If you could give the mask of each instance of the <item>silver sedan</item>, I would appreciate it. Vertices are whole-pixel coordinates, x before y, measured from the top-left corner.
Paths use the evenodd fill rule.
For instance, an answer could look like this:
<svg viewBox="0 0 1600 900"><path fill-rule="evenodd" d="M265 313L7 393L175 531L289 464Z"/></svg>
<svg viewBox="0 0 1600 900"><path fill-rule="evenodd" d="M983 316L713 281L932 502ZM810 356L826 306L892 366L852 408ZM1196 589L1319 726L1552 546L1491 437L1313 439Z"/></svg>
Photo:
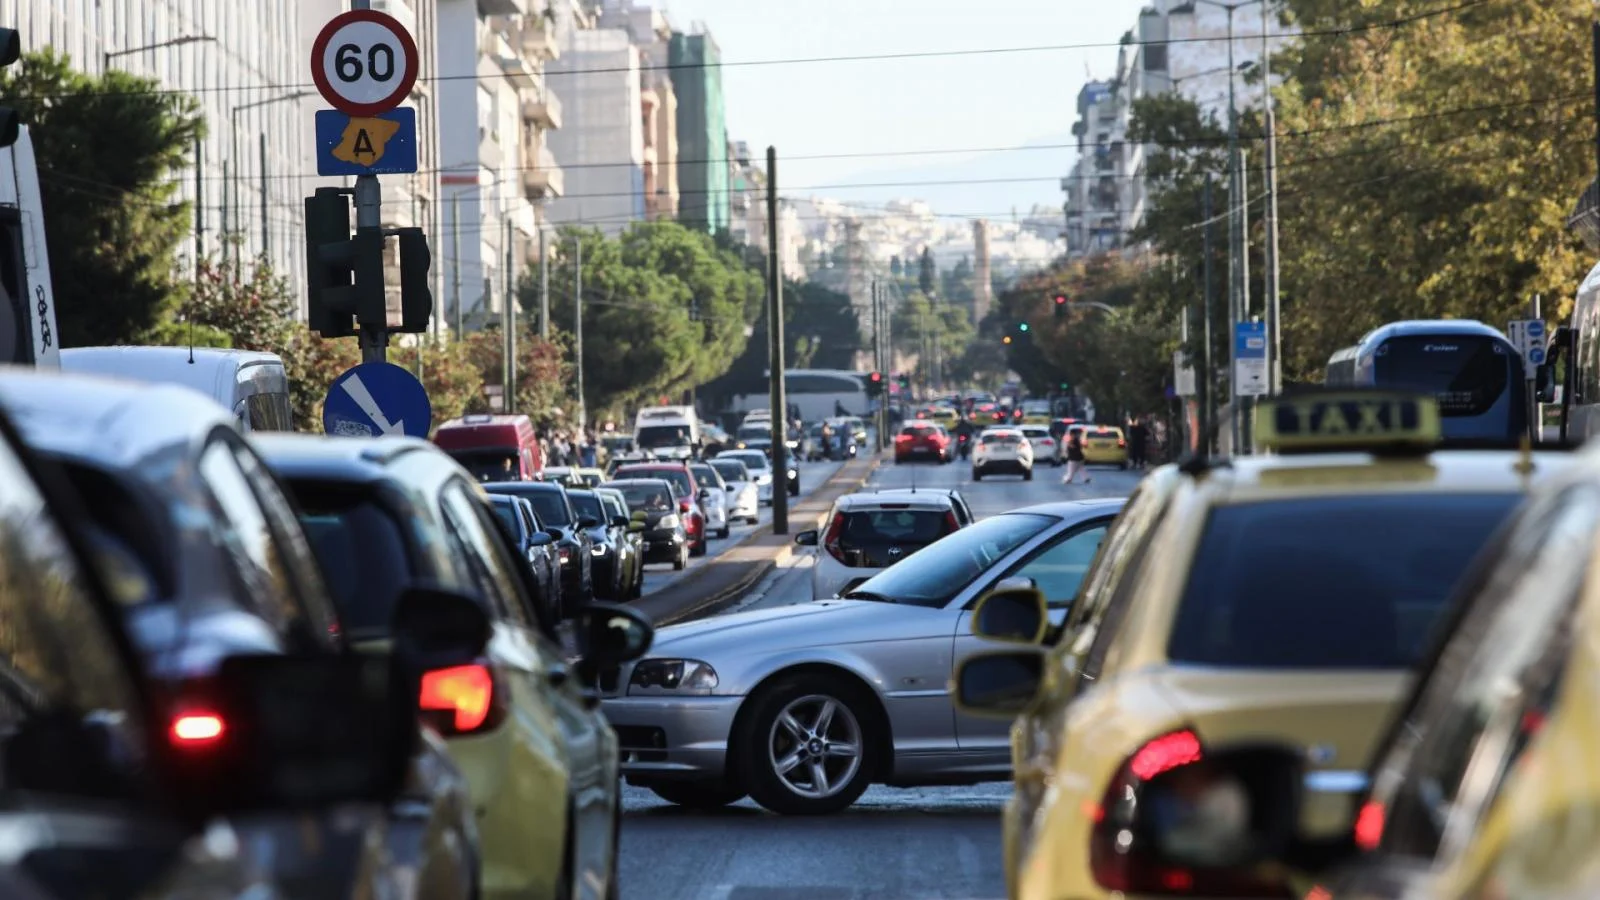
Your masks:
<svg viewBox="0 0 1600 900"><path fill-rule="evenodd" d="M955 710L947 688L956 662L985 645L970 629L971 611L978 599L1001 585L1032 584L1048 597L1058 621L1064 616L1122 499L1049 503L994 516L951 535L834 599L714 617L658 630L650 656L603 678L604 713L619 735L626 778L671 802L705 809L749 797L783 815L828 813L850 806L873 782L902 787L1004 780L1010 777L1009 723L966 716Z"/></svg>
<svg viewBox="0 0 1600 900"><path fill-rule="evenodd" d="M752 475L743 462L735 459L718 457L712 460L710 464L723 478L728 496L728 517L730 521L738 520L751 524L759 523L760 512L760 493Z"/></svg>

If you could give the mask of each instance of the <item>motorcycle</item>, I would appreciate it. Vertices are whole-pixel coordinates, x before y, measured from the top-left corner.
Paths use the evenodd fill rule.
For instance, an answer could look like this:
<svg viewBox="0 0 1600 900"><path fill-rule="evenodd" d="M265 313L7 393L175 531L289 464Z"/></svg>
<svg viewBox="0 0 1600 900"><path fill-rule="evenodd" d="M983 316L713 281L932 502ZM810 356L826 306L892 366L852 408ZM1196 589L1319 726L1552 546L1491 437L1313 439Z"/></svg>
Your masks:
<svg viewBox="0 0 1600 900"><path fill-rule="evenodd" d="M967 434L960 434L958 437L958 452L961 459L965 460L969 458L971 450L971 436Z"/></svg>

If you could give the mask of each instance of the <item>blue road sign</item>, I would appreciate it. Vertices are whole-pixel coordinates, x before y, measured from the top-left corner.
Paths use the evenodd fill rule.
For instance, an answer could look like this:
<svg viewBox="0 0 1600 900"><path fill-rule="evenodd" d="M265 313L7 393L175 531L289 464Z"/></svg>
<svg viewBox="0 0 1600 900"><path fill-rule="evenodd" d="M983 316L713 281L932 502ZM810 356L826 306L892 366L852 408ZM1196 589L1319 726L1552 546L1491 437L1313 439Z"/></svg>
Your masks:
<svg viewBox="0 0 1600 900"><path fill-rule="evenodd" d="M324 176L352 176L415 173L418 169L417 132L415 109L402 107L370 117L356 117L334 110L318 110L315 115L315 127L318 174Z"/></svg>
<svg viewBox="0 0 1600 900"><path fill-rule="evenodd" d="M426 438L431 429L431 404L421 383L407 369L385 362L372 362L358 365L345 372L331 386L324 406L323 423L328 435L361 436L406 435Z"/></svg>
<svg viewBox="0 0 1600 900"><path fill-rule="evenodd" d="M1235 359L1265 359L1267 355L1267 342L1266 323L1253 321L1236 322L1235 329Z"/></svg>

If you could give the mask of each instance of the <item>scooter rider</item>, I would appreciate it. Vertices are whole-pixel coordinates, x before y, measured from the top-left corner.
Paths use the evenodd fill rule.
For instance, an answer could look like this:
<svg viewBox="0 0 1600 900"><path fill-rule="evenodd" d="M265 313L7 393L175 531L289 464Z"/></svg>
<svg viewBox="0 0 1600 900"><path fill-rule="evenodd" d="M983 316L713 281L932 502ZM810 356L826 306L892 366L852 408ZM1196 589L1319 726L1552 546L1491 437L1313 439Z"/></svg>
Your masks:
<svg viewBox="0 0 1600 900"><path fill-rule="evenodd" d="M953 430L957 440L960 456L964 459L969 456L972 438L976 429L969 419L963 416Z"/></svg>

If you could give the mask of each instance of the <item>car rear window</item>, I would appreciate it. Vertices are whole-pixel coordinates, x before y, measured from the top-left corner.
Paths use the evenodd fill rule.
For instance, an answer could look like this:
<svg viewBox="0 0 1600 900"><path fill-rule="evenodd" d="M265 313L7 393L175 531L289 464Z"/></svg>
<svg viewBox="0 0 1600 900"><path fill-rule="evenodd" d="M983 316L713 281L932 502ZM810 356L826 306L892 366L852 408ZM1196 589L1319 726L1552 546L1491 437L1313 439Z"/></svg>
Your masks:
<svg viewBox="0 0 1600 900"><path fill-rule="evenodd" d="M844 525L839 538L841 548L850 549L867 545L896 544L928 544L955 530L946 520L951 513L935 510L902 510L859 511L846 513Z"/></svg>
<svg viewBox="0 0 1600 900"><path fill-rule="evenodd" d="M680 496L687 496L691 494L691 482L686 470L660 469L632 469L628 467L622 467L617 473L619 477L644 477L668 481L676 487Z"/></svg>
<svg viewBox="0 0 1600 900"><path fill-rule="evenodd" d="M354 640L387 638L394 609L402 588L411 581L413 568L401 524L364 489L304 482L290 484L301 511L301 522L318 561L345 634Z"/></svg>
<svg viewBox="0 0 1600 900"><path fill-rule="evenodd" d="M462 450L448 450L447 453L452 457L475 478L481 482L501 481L520 477L519 460L519 452L513 448L496 448L492 449Z"/></svg>
<svg viewBox="0 0 1600 900"><path fill-rule="evenodd" d="M734 460L712 462L712 467L717 470L725 481L732 482L739 482L748 481L750 477L748 471L742 462Z"/></svg>
<svg viewBox="0 0 1600 900"><path fill-rule="evenodd" d="M567 503L560 488L550 487L536 487L536 483L525 483L497 484L488 486L489 491L525 498L532 504L539 519L548 527L568 527L572 522Z"/></svg>
<svg viewBox="0 0 1600 900"><path fill-rule="evenodd" d="M980 442L986 444L990 445L1013 446L1019 444L1021 440L1019 436L1012 434L1002 434L1000 435L986 435L980 436Z"/></svg>
<svg viewBox="0 0 1600 900"><path fill-rule="evenodd" d="M1254 503L1219 508L1210 515L1167 650L1173 662L1248 668L1297 669L1390 669L1414 666L1462 571L1515 506L1519 496L1509 493L1360 495Z"/></svg>
<svg viewBox="0 0 1600 900"><path fill-rule="evenodd" d="M903 428L901 434L917 437L933 436L936 432L936 428L929 426L908 426Z"/></svg>

